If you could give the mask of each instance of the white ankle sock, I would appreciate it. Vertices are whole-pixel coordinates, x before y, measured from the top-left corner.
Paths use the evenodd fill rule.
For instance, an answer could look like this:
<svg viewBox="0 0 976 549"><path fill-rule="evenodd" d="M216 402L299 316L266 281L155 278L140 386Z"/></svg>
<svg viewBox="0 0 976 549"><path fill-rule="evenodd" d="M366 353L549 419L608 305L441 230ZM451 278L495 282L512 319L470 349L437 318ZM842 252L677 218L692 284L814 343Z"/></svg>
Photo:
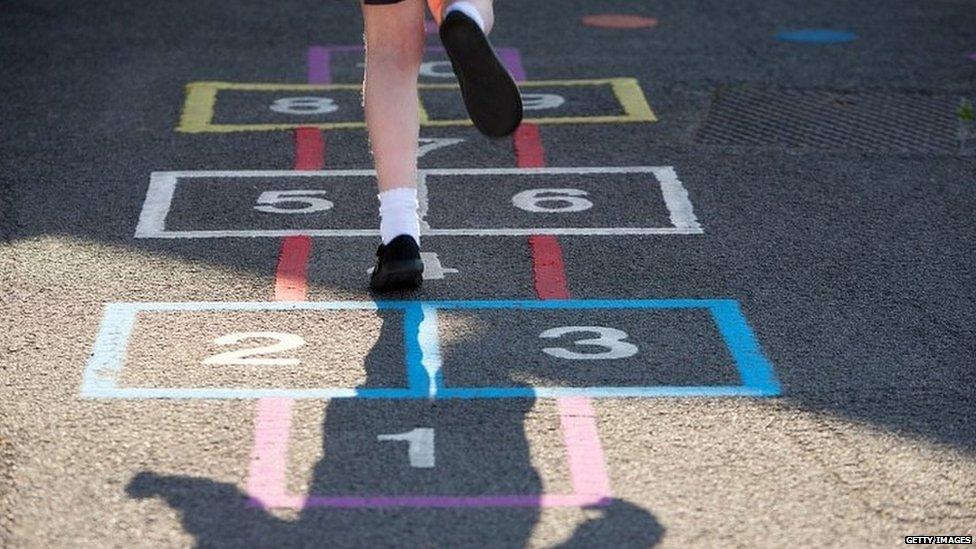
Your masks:
<svg viewBox="0 0 976 549"><path fill-rule="evenodd" d="M485 23L480 13L474 5L469 2L463 0L450 4L444 11L443 15L446 19L447 15L453 11L460 11L476 22L483 32L485 29Z"/></svg>
<svg viewBox="0 0 976 549"><path fill-rule="evenodd" d="M411 236L419 245L420 239L420 231L418 209L417 189L410 187L401 187L381 192L378 196L380 203L379 211L381 216L380 231L383 244L387 244L399 235L405 234Z"/></svg>

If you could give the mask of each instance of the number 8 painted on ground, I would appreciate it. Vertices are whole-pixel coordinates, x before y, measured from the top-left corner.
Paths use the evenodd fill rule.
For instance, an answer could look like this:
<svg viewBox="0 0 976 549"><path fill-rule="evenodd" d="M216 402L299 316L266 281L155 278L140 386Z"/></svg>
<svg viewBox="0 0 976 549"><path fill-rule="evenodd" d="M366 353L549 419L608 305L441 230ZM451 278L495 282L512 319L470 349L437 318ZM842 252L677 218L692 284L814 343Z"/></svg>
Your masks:
<svg viewBox="0 0 976 549"><path fill-rule="evenodd" d="M332 99L325 97L305 96L307 97L286 97L275 100L270 106L270 110L280 113L298 115L304 115L323 114L336 112L339 108Z"/></svg>
<svg viewBox="0 0 976 549"><path fill-rule="evenodd" d="M598 353L580 353L558 347L542 348L544 353L557 358L573 360L606 360L626 358L635 355L639 350L637 346L623 340L629 337L627 333L618 329L596 326L565 326L544 331L538 336L541 338L556 339L568 333L582 332L597 333L599 337L574 341L574 345L579 346L583 345L605 347L606 351Z"/></svg>

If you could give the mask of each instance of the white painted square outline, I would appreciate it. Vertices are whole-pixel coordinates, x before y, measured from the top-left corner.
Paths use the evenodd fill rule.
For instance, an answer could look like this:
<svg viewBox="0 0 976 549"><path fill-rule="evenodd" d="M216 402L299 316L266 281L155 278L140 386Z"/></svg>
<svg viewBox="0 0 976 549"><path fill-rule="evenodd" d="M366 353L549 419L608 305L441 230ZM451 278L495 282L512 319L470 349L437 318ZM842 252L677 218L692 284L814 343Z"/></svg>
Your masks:
<svg viewBox="0 0 976 549"><path fill-rule="evenodd" d="M514 168L428 169L418 170L418 195L420 206L422 236L522 236L545 235L585 235L594 236L625 235L678 235L703 234L704 230L699 223L685 188L671 166L634 166L630 167L570 167ZM598 227L461 229L431 228L425 219L428 207L426 181L428 176L500 175L629 174L651 173L657 181L672 223L672 227ZM375 170L337 170L315 171L267 170L243 170L239 171L170 171L152 172L146 196L135 232L135 238L183 239L188 238L279 237L299 236L320 237L356 237L379 236L379 230L369 229L202 230L171 231L164 228L176 188L181 179L205 178L290 177L375 177Z"/></svg>

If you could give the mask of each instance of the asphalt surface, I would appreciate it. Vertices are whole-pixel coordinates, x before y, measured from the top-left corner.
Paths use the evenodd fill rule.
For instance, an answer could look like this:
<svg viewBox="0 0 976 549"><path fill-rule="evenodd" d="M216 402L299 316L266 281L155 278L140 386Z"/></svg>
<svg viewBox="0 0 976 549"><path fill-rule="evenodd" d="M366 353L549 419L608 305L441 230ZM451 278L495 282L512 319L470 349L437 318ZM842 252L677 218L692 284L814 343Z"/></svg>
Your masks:
<svg viewBox="0 0 976 549"><path fill-rule="evenodd" d="M976 100L976 11L965 1L767 2L500 2L494 44L517 49L529 80L634 78L648 99L658 122L540 124L546 164L555 167L671 166L686 190L703 234L559 235L568 292L573 299L662 300L735 300L782 386L777 398L636 397L592 399L611 494L604 506L344 509L264 509L246 505L263 404L256 399L83 397L82 387L107 305L120 302L272 302L281 237L134 238L152 172L292 170L296 152L294 131L178 132L188 82L307 83L309 46L360 44L362 23L355 2L6 2L0 5L0 221L3 303L0 337L0 537L10 547L634 546L896 546L908 535L976 535L976 422L973 403L976 204L976 129L947 108L944 123L882 112L857 138L829 147L777 141L715 144L701 130L717 122L715 97L738 90L811 90L838 109L860 93L887 94L904 110L914 97ZM303 399L292 403L281 477L288 494L327 496L458 496L568 494L575 484L561 421L588 421L587 414L562 416L555 398L473 399ZM446 388L736 386L740 382L729 342L704 309L441 310L437 317ZM118 387L172 390L352 387L406 390L409 321L401 310L209 310L141 312L122 355ZM428 223L434 229L670 228L669 211L654 180L629 174L468 175L430 177ZM369 180L301 179L219 176L177 183L167 231L368 230L377 225ZM528 236L424 236L422 247L452 271L392 300L538 300ZM307 270L309 302L373 301L366 284L377 237L315 236ZM514 168L512 140L483 140L471 127L423 127L421 137L465 140L427 153L419 162L428 169ZM296 333L304 344L263 358L298 358L298 364L214 364L207 359L242 347L213 341L230 333ZM570 345L591 334L538 338L559 325L622 329L638 352L613 360L560 360L542 347L597 352L605 348ZM262 191L322 188L335 205L334 217L266 217L252 208ZM289 116L266 108L278 92L228 92L217 97L215 124L289 123ZM594 206L574 217L533 214L512 206L511 197L539 187L585 189ZM325 169L368 169L372 166L363 129L325 129ZM572 89L559 116L621 115L623 109L606 89ZM423 427L436 433L433 467L411 467L406 443L376 439ZM825 27L854 32L858 39L843 44L795 44L776 40L778 31ZM624 30L583 26L582 15L620 13L655 17L656 27ZM354 85L362 75L357 52L333 54L332 81ZM356 91L336 95L341 113L301 116L301 122L359 121ZM954 135L918 136L959 146L922 154L892 144L948 126ZM438 89L423 97L433 119L459 118L458 100ZM793 123L788 112L768 117L770 132Z"/></svg>

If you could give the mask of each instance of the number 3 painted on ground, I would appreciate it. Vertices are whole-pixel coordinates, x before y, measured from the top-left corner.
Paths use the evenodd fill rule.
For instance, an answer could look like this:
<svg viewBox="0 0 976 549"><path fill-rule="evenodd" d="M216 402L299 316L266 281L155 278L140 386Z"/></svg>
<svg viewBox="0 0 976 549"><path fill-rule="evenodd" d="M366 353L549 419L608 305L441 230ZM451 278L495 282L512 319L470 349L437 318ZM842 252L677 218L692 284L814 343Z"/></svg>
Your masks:
<svg viewBox="0 0 976 549"><path fill-rule="evenodd" d="M302 115L307 115L331 113L336 112L339 108L332 99L325 97L319 97L309 96L307 97L287 97L278 99L273 102L269 108L275 112L287 114Z"/></svg>
<svg viewBox="0 0 976 549"><path fill-rule="evenodd" d="M237 344L249 339L276 339L278 343L264 346L236 350L214 355L204 360L203 364L214 365L297 365L301 362L295 358L249 358L256 355L265 355L292 350L305 345L304 339L297 335L288 333L268 332L246 332L242 333L234 333L216 338L213 342L218 345L230 345Z"/></svg>
<svg viewBox="0 0 976 549"><path fill-rule="evenodd" d="M544 331L540 334L540 338L556 339L566 334L579 332L599 334L597 338L582 339L574 342L574 346L596 346L606 348L606 351L597 353L581 353L558 347L546 348L542 349L543 352L557 358L573 360L605 360L626 358L635 355L638 351L638 347L624 340L629 336L626 332L612 328L596 326L565 326Z"/></svg>

